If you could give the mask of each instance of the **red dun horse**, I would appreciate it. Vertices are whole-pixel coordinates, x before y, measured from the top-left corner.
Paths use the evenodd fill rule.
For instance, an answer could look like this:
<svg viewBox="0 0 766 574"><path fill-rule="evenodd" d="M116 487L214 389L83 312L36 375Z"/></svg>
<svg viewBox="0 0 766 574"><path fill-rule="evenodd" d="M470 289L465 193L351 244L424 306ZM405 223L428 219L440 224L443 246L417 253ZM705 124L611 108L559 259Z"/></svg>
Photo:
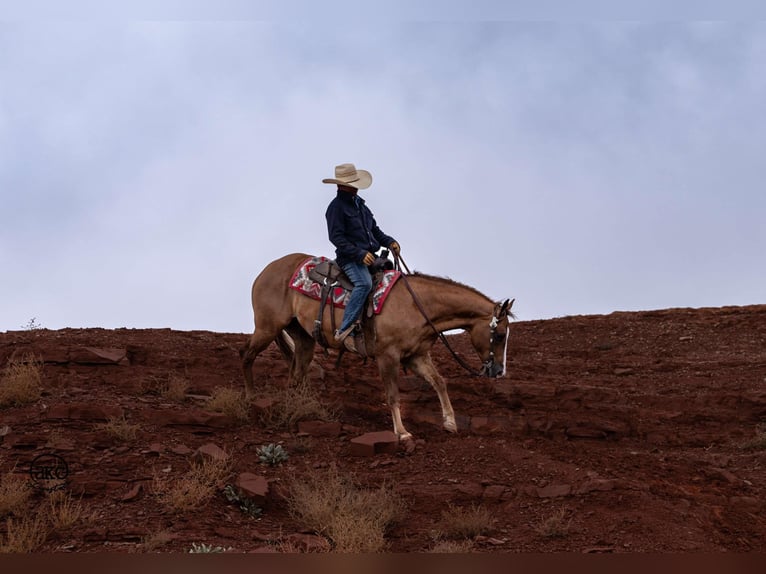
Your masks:
<svg viewBox="0 0 766 574"><path fill-rule="evenodd" d="M275 340L282 349L287 350L280 332L286 331L294 342L294 352L290 353L290 383L305 383L316 343L311 335L319 310L319 302L288 287L294 271L310 256L298 253L285 256L268 264L252 284L252 295L255 329L242 353L247 398L253 395L253 363L257 356ZM396 435L401 439L411 438L401 419L398 381L399 365L412 371L432 385L440 400L444 428L452 433L458 430L445 383L432 363L430 350L439 336L418 307L402 278L394 285L380 314L375 317L375 341L371 346L385 388ZM507 344L512 302L496 303L475 289L447 279L417 274L405 276L425 313L438 332L461 328L469 333L472 345L483 363L481 373L491 377L505 376ZM335 348L339 347L332 337L330 315L333 306L326 305L323 326L328 343Z"/></svg>

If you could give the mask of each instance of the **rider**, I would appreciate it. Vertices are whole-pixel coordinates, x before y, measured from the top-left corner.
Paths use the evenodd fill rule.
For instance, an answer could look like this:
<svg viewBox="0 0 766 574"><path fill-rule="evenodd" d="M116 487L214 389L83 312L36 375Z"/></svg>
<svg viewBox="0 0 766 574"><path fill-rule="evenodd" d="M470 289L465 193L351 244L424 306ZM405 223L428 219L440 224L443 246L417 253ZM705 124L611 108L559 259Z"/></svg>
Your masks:
<svg viewBox="0 0 766 574"><path fill-rule="evenodd" d="M358 190L366 189L372 184L372 176L368 171L355 168L354 164L347 163L335 166L335 178L322 179L323 183L337 184L337 195L330 203L325 214L327 222L329 239L336 248L336 260L348 277L354 286L346 305L340 328L334 332L335 341L342 341L348 350L357 351L352 338L347 337L359 324L358 320L367 297L372 288L372 278L368 267L375 261L375 254L381 246L387 247L398 255L400 250L399 244L379 228L372 213L362 198L358 196Z"/></svg>

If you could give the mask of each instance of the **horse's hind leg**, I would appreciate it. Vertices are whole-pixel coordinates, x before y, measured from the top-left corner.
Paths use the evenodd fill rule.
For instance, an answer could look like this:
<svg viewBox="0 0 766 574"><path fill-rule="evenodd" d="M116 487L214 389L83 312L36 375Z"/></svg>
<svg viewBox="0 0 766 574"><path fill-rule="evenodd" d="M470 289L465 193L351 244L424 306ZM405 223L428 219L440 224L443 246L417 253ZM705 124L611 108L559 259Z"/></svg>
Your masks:
<svg viewBox="0 0 766 574"><path fill-rule="evenodd" d="M314 355L315 341L300 325L296 320L285 329L289 335L293 343L293 354L290 363L290 380L296 384L301 384L305 383L308 377L310 364Z"/></svg>
<svg viewBox="0 0 766 574"><path fill-rule="evenodd" d="M246 346L241 350L242 363L245 380L245 390L246 398L251 399L254 393L253 373L252 370L253 363L258 355L269 346L276 337L278 333L274 333L263 330L256 329Z"/></svg>
<svg viewBox="0 0 766 574"><path fill-rule="evenodd" d="M421 355L410 358L405 362L405 366L430 383L438 395L442 411L443 421L443 428L451 432L457 432L457 427L454 412L447 391L446 384L441 376L436 369L431 360L430 355Z"/></svg>

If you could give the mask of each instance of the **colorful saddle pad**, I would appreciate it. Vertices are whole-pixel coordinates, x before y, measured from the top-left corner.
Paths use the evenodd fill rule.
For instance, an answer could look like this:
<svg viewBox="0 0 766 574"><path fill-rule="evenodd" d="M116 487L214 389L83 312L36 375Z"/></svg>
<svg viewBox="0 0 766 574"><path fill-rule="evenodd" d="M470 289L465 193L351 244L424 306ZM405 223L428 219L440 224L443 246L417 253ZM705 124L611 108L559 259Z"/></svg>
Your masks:
<svg viewBox="0 0 766 574"><path fill-rule="evenodd" d="M317 300L321 299L321 285L309 277L310 271L317 265L328 259L322 256L313 256L305 260L295 271L290 282L290 288ZM380 281L373 286L373 310L375 314L379 314L391 289L401 275L400 271L390 270L384 272ZM332 294L332 303L334 307L344 308L350 292L340 287L334 287Z"/></svg>

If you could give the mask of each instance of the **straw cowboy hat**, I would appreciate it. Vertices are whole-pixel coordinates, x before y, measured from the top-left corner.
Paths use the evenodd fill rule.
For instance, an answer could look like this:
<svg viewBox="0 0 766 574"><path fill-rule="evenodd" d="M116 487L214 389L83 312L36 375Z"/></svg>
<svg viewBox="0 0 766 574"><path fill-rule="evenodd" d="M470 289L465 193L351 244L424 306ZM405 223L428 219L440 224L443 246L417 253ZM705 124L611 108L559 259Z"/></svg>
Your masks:
<svg viewBox="0 0 766 574"><path fill-rule="evenodd" d="M346 163L335 166L335 178L327 178L322 180L323 183L344 185L360 189L366 189L372 184L372 176L367 170L356 169L355 165L351 163Z"/></svg>

